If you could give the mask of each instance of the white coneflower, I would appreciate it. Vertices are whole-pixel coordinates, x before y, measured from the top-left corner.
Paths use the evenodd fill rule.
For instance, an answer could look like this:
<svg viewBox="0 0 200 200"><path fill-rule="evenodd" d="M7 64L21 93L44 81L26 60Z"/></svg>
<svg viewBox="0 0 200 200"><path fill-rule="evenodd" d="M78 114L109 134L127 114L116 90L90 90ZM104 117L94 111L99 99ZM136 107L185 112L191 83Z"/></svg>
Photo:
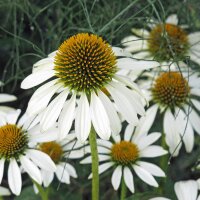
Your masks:
<svg viewBox="0 0 200 200"><path fill-rule="evenodd" d="M169 147L169 152L174 156L178 156L179 151L183 140L187 152L191 152L193 148L194 144L194 130L200 135L200 118L197 112L200 108L200 103L198 99L200 90L200 78L198 74L190 70L188 73L181 73L177 71L162 72L152 79L141 81L141 83L145 85L144 91L148 97L152 105L147 109L146 116L146 120L143 126L149 129L155 121L156 113L157 115L158 109L163 115L163 124L164 132L166 135L166 142Z"/></svg>
<svg viewBox="0 0 200 200"><path fill-rule="evenodd" d="M49 155L56 165L56 170L55 172L51 172L47 171L44 169L40 170L42 171L42 177L43 185L47 188L52 181L53 181L54 175L55 174L59 181L62 183L70 184L70 176L74 178L77 178L77 174L75 169L69 162L70 159L76 159L80 158L84 156L84 148L80 148L84 145L80 143L76 140L76 136L74 133L70 133L63 141L57 140L50 142L41 143L38 145L38 149L43 152Z"/></svg>
<svg viewBox="0 0 200 200"><path fill-rule="evenodd" d="M134 129L133 125L128 125L125 131L124 138L125 139L121 139L120 135L113 135L113 142L102 140L101 139L97 140L99 157L99 162L104 162L99 165L99 174L103 173L110 168L112 168L113 172L111 180L113 186L116 191L119 187L121 182L123 179L127 187L133 194L135 190L134 183L134 179L133 170L138 177L146 183L157 188L158 184L153 176L164 177L165 175L163 171L156 165L142 160L145 158L152 158L164 155L168 152L158 145L151 145L161 137L161 133L156 132L148 134L142 128L143 124L143 120L141 120L139 125ZM80 162L83 164L91 163L91 155ZM93 177L90 174L89 178ZM91 151L88 149L89 153Z"/></svg>
<svg viewBox="0 0 200 200"><path fill-rule="evenodd" d="M189 33L188 35L184 29L185 26L178 25L178 18L176 14L173 14L168 17L165 22L154 21L148 24L150 30L138 29L133 28L132 31L135 35L129 36L123 39L122 42L126 50L133 53L135 58L151 60L154 59L160 62L165 62L178 61L185 60L187 56L194 62L200 65L200 32Z"/></svg>
<svg viewBox="0 0 200 200"><path fill-rule="evenodd" d="M27 89L43 83L47 80L52 79L40 87L33 95L29 102L27 111L30 115L34 115L43 112L41 123L42 130L46 130L50 128L58 118L58 124L60 131L60 139L64 138L68 133L75 117L75 131L79 140L83 142L87 139L92 125L99 136L103 139L109 139L112 131L117 133L121 130L121 125L117 111L119 111L129 123L136 125L138 122L138 118L137 114L144 115L144 109L141 101L142 97L136 84L130 82L128 78L118 75L117 72L120 69L131 69L133 64L138 62L131 58L131 55L119 48L112 47L100 37L93 34L81 33L71 37L62 43L58 50L49 55L49 57L41 60L34 65L32 74L25 78L21 85L22 88ZM141 61L140 65L155 67L159 64L153 61L147 65L145 61ZM117 110L112 103L111 98L114 100ZM51 99L56 93L56 97Z"/></svg>
<svg viewBox="0 0 200 200"><path fill-rule="evenodd" d="M33 143L38 142L50 141L55 138L51 133L47 132L42 134L35 132L37 127L31 125L30 120L25 120L25 116L23 117L17 122L18 117L20 113L20 110L16 110L11 112L6 113L0 113L0 184L4 174L6 163L8 163L8 183L11 190L15 195L19 195L21 191L22 183L20 165L24 171L28 173L31 178L41 185L42 181L41 173L39 168L44 169L50 171L55 171L56 168L55 165L48 155L44 153L33 148L32 145Z"/></svg>

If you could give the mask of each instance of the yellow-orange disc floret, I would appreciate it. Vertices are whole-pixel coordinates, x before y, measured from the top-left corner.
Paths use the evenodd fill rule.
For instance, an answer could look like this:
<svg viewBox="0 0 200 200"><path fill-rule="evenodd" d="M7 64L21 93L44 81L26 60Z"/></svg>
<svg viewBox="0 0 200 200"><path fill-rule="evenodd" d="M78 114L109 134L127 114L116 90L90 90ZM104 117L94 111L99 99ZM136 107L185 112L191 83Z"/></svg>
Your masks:
<svg viewBox="0 0 200 200"><path fill-rule="evenodd" d="M64 85L72 90L79 91L90 92L94 90L100 89L110 82L113 76L117 72L116 62L116 58L110 45L104 41L101 37L93 34L81 33L71 37L62 43L58 50L57 54L56 54L54 63L55 65L54 69L56 72L56 76L60 78L60 80Z"/></svg>
<svg viewBox="0 0 200 200"><path fill-rule="evenodd" d="M9 158L14 158L18 159L20 155L22 155L27 148L28 142L28 138L26 133L22 131L22 129L12 124L8 124L0 127L0 158L11 159Z"/></svg>
<svg viewBox="0 0 200 200"><path fill-rule="evenodd" d="M136 161L139 156L139 151L137 145L133 143L126 141L122 141L118 143L117 143L112 146L111 152L112 160L121 165L127 165L132 164Z"/></svg>
<svg viewBox="0 0 200 200"><path fill-rule="evenodd" d="M153 101L164 106L168 107L173 108L176 106L180 107L182 105L186 102L189 96L190 90L190 86L189 88L188 82L182 75L181 73L177 72L165 72L167 73L162 73L155 81L155 83L152 88L152 91Z"/></svg>
<svg viewBox="0 0 200 200"><path fill-rule="evenodd" d="M39 149L50 156L52 160L56 163L58 163L62 160L63 154L64 153L61 145L55 142L48 142L40 144Z"/></svg>
<svg viewBox="0 0 200 200"><path fill-rule="evenodd" d="M148 42L148 46L149 50L153 57L159 61L167 61L177 59L184 59L184 58L187 54L189 47L188 37L185 31L181 28L175 25L169 24L160 24L151 30L150 35Z"/></svg>

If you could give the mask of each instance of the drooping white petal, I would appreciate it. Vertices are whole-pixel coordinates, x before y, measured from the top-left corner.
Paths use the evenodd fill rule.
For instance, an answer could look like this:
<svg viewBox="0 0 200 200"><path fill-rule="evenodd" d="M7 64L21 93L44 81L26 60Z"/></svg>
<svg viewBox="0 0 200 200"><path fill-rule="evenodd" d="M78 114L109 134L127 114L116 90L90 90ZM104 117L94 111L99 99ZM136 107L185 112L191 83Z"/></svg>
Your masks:
<svg viewBox="0 0 200 200"><path fill-rule="evenodd" d="M180 134L182 137L187 152L191 152L193 148L194 144L194 132L190 122L186 114L181 110L177 110L177 112L176 119L178 128L180 132Z"/></svg>
<svg viewBox="0 0 200 200"><path fill-rule="evenodd" d="M31 98L28 104L27 111L27 112L31 117L31 115L35 115L39 113L44 110L47 106L50 100L55 93L60 87L60 84L50 85L52 84L47 85L48 83L37 89L36 91ZM49 83L51 83L50 81Z"/></svg>
<svg viewBox="0 0 200 200"><path fill-rule="evenodd" d="M139 126L138 130L140 133L143 132L147 132L149 131L151 127L154 122L156 115L156 114L158 110L158 104L157 106L156 104L152 106L147 109L146 114L143 118L144 119L141 126Z"/></svg>
<svg viewBox="0 0 200 200"><path fill-rule="evenodd" d="M178 25L178 18L176 14L171 14L173 15L168 16L166 20L166 23L176 25Z"/></svg>
<svg viewBox="0 0 200 200"><path fill-rule="evenodd" d="M140 166L154 176L163 177L165 177L165 174L163 170L159 167L154 164L142 161L138 161L137 164L138 165Z"/></svg>
<svg viewBox="0 0 200 200"><path fill-rule="evenodd" d="M136 60L132 58L121 58L117 60L117 64L118 68L122 69L133 70L145 70L157 67L161 66L160 65L158 62L154 61L150 61Z"/></svg>
<svg viewBox="0 0 200 200"><path fill-rule="evenodd" d="M78 105L77 111L76 113L75 126L75 130L77 137L80 142L85 142L89 135L91 127L91 119L90 114L89 103L87 98L85 94L83 93L80 98Z"/></svg>
<svg viewBox="0 0 200 200"><path fill-rule="evenodd" d="M66 170L68 171L69 175L73 177L73 178L77 178L77 174L75 168L71 165L67 163L63 163Z"/></svg>
<svg viewBox="0 0 200 200"><path fill-rule="evenodd" d="M39 184L43 183L42 182L42 179L40 171L36 165L30 160L26 157L25 156L21 156L20 159L20 161L24 170L29 174L29 176Z"/></svg>
<svg viewBox="0 0 200 200"><path fill-rule="evenodd" d="M133 168L135 172L139 177L141 179L148 184L155 187L158 187L158 184L152 175L147 171L141 167L136 165L133 165Z"/></svg>
<svg viewBox="0 0 200 200"><path fill-rule="evenodd" d="M118 135L121 130L121 122L118 115L113 103L109 100L109 99L104 93L100 91L98 94L99 94L99 97L104 106L106 111L107 111L107 114L109 118L111 128L113 133Z"/></svg>
<svg viewBox="0 0 200 200"><path fill-rule="evenodd" d="M134 126L130 124L128 124L125 130L124 136L124 140L126 141L130 141L132 136L133 136L134 130Z"/></svg>
<svg viewBox="0 0 200 200"><path fill-rule="evenodd" d="M58 122L58 126L60 131L59 132L59 139L61 140L65 138L65 137L69 132L71 128L74 117L75 108L76 98L76 94L73 94L70 100L69 100L65 103L62 111L59 118Z"/></svg>
<svg viewBox="0 0 200 200"><path fill-rule="evenodd" d="M198 45L200 42L200 32L193 32L195 33L190 33L188 36L189 42L191 46Z"/></svg>
<svg viewBox="0 0 200 200"><path fill-rule="evenodd" d="M97 145L102 146L103 146L109 149L113 147L112 146L113 144L109 141L103 140L101 139L97 139Z"/></svg>
<svg viewBox="0 0 200 200"><path fill-rule="evenodd" d="M42 131L45 131L52 127L55 123L59 116L64 103L67 97L69 92L65 90L59 94L48 106L44 112L43 116L42 117L40 122L41 124Z"/></svg>
<svg viewBox="0 0 200 200"><path fill-rule="evenodd" d="M4 172L4 167L5 159L1 158L0 161L0 184L1 184Z"/></svg>
<svg viewBox="0 0 200 200"><path fill-rule="evenodd" d="M18 165L15 159L10 159L10 161L8 169L8 183L11 190L15 195L19 195L21 192L22 182L20 170Z"/></svg>
<svg viewBox="0 0 200 200"><path fill-rule="evenodd" d="M17 100L17 98L13 95L2 93L0 95L0 103L9 102Z"/></svg>
<svg viewBox="0 0 200 200"><path fill-rule="evenodd" d="M46 58L40 60L33 65L32 72L35 73L39 71L53 70L54 66L54 58L48 58L50 57Z"/></svg>
<svg viewBox="0 0 200 200"><path fill-rule="evenodd" d="M103 105L99 97L94 93L92 93L91 96L90 110L91 112L91 119L95 130L101 139L107 140L109 139L111 134L110 125L109 117L108 116L104 106Z"/></svg>
<svg viewBox="0 0 200 200"><path fill-rule="evenodd" d="M189 120L192 126L197 133L200 134L200 118L196 111L195 111L193 108L189 114Z"/></svg>
<svg viewBox="0 0 200 200"><path fill-rule="evenodd" d="M145 158L156 157L161 156L167 154L168 152L161 147L156 145L152 145L150 146L149 146L144 149L140 152L140 157L147 157Z"/></svg>
<svg viewBox="0 0 200 200"><path fill-rule="evenodd" d="M49 156L41 151L33 149L29 150L28 149L27 153L26 153L29 158L42 169L44 169L48 171L55 171L56 169L56 167L54 163Z"/></svg>
<svg viewBox="0 0 200 200"><path fill-rule="evenodd" d="M44 187L48 187L53 180L54 176L54 172L47 171L45 170L41 170L42 179L43 181Z"/></svg>
<svg viewBox="0 0 200 200"><path fill-rule="evenodd" d="M121 181L122 175L122 166L118 165L120 166L117 166L112 175L111 181L115 191L116 190L120 187L119 186Z"/></svg>
<svg viewBox="0 0 200 200"><path fill-rule="evenodd" d="M195 200L197 199L198 187L197 182L193 180L188 180L190 181L184 181L176 182L174 187L176 195L177 195L178 199L179 200Z"/></svg>
<svg viewBox="0 0 200 200"><path fill-rule="evenodd" d="M39 71L32 74L31 74L24 79L21 84L21 88L24 89L28 89L38 85L45 81L54 76L55 72L52 70L47 70L43 71Z"/></svg>
<svg viewBox="0 0 200 200"><path fill-rule="evenodd" d="M149 31L144 29L137 28L133 28L131 29L132 33L133 33L138 36L142 37L143 38L148 38L149 36Z"/></svg>
<svg viewBox="0 0 200 200"><path fill-rule="evenodd" d="M199 112L200 110L200 101L199 101L195 99L191 99L192 102L195 107Z"/></svg>
<svg viewBox="0 0 200 200"><path fill-rule="evenodd" d="M169 147L169 149L170 153L174 156L177 156L181 147L181 139L179 133L179 132L176 121L174 117L171 112L172 111L167 110L164 116L164 123L163 121L164 127L164 131L166 135L166 142Z"/></svg>
<svg viewBox="0 0 200 200"><path fill-rule="evenodd" d="M67 170L65 169L63 165L58 165L56 171L56 175L60 182L68 184L70 183L70 177Z"/></svg>
<svg viewBox="0 0 200 200"><path fill-rule="evenodd" d="M133 176L130 169L128 167L124 167L123 173L123 177L126 185L133 194L134 192L134 187Z"/></svg>
<svg viewBox="0 0 200 200"><path fill-rule="evenodd" d="M130 103L131 99L127 99L129 98L121 92L123 91L119 91L116 87L116 90L114 87L108 86L107 88L113 98L116 105L122 114L123 116L130 124L137 125L138 121L138 118L135 110L132 103L131 102Z"/></svg>

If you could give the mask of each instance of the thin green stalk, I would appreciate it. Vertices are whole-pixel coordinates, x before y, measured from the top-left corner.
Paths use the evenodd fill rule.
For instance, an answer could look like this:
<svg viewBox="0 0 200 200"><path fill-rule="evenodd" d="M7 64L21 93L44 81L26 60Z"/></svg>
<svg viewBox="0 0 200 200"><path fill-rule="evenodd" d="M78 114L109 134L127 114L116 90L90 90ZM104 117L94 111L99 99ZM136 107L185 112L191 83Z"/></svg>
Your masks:
<svg viewBox="0 0 200 200"><path fill-rule="evenodd" d="M121 190L121 195L120 200L125 200L126 196L127 188L123 177L122 176Z"/></svg>
<svg viewBox="0 0 200 200"><path fill-rule="evenodd" d="M91 150L92 162L92 200L99 200L99 177L98 166L99 164L98 157L97 144L96 133L94 129L95 128L91 128L90 134L89 137L90 146Z"/></svg>
<svg viewBox="0 0 200 200"><path fill-rule="evenodd" d="M40 196L42 200L48 200L49 199L48 196L48 188L44 189L42 186L37 183L38 182L33 181L37 188L39 192Z"/></svg>

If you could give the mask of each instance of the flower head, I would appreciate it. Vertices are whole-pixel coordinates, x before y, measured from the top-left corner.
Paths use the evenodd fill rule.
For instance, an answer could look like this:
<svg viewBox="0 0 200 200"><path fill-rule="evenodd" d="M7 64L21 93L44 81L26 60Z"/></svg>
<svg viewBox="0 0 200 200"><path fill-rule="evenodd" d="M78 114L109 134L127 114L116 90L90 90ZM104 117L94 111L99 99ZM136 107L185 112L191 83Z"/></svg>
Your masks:
<svg viewBox="0 0 200 200"><path fill-rule="evenodd" d="M99 172L100 174L112 167L114 171L113 172L111 180L113 186L116 191L119 188L121 180L124 179L126 185L133 194L135 190L134 187L134 181L133 170L138 177L151 186L158 187L158 183L156 181L153 176L158 176L162 177L165 176L164 172L160 168L153 164L142 160L144 158L152 158L164 155L168 152L161 147L156 145L151 145L158 140L161 134L156 132L147 135L147 132L143 131L142 127L143 119L141 119L140 124L134 129L133 125L128 125L125 131L124 137L125 138L121 139L120 135L112 135L113 142L101 140L101 139L97 140L99 156L99 161L104 163L99 165ZM91 155L80 162L83 164L91 163ZM86 151L90 152L89 147ZM92 174L88 177L91 178Z"/></svg>
<svg viewBox="0 0 200 200"><path fill-rule="evenodd" d="M100 37L93 34L81 33L71 37L62 43L58 50L49 55L49 57L41 60L34 65L32 74L25 78L21 85L22 88L27 89L40 84L53 77L53 79L36 90L29 102L27 112L31 115L36 115L42 112L41 124L42 130L48 130L58 119L58 127L60 131L59 138L62 139L66 137L75 118L75 131L79 140L83 142L87 139L92 125L99 136L103 139L109 139L111 132L119 133L121 126L118 111L130 124L137 125L138 121L138 115L144 115L144 110L142 100L142 95L137 85L131 82L127 77L117 74L118 69L125 68L130 69L136 62L128 52L116 47L112 47ZM52 101L51 99L55 93L57 95ZM159 65L155 62L152 62L152 65ZM140 65L144 65L143 61L141 61ZM114 107L113 100L116 105Z"/></svg>
<svg viewBox="0 0 200 200"><path fill-rule="evenodd" d="M25 114L19 121L17 120L21 110L16 110L6 113L0 113L0 174L0 181L1 183L4 173L4 169L5 163L8 163L8 183L11 190L14 194L19 195L21 191L22 181L20 169L19 164L25 172L27 172L32 179L40 184L42 183L41 173L39 168L44 169L44 168L49 171L55 171L55 166L50 157L46 154L33 148L32 144L36 142L46 141L50 141L54 139L47 131L45 136L39 132L35 133L36 129L38 132L38 127L33 125L37 122L34 120L32 124L31 121L33 120L27 119Z"/></svg>
<svg viewBox="0 0 200 200"><path fill-rule="evenodd" d="M84 149L82 144L77 141L76 136L74 133L70 133L63 141L57 140L49 142L41 143L37 145L39 150L49 155L56 165L56 167L55 174L59 181L62 183L70 184L70 176L74 178L77 178L77 174L75 169L70 163L69 165L70 159L77 159L83 157L84 153ZM54 171L50 172L44 169L42 169L42 181L44 186L48 188L49 184L53 181L54 175Z"/></svg>
<svg viewBox="0 0 200 200"><path fill-rule="evenodd" d="M158 110L163 114L164 121L163 122L164 133L166 134L166 142L169 147L169 151L173 156L177 156L181 147L182 142L184 143L187 152L191 152L193 148L194 144L194 130L200 135L200 125L199 127L200 118L196 110L199 110L199 103L198 99L199 95L199 87L200 79L198 74L192 71L187 72L171 71L159 73L154 79L150 78L145 81L141 81L141 84L144 84L144 91L152 105L147 109L146 118L144 125L148 130L153 124Z"/></svg>

